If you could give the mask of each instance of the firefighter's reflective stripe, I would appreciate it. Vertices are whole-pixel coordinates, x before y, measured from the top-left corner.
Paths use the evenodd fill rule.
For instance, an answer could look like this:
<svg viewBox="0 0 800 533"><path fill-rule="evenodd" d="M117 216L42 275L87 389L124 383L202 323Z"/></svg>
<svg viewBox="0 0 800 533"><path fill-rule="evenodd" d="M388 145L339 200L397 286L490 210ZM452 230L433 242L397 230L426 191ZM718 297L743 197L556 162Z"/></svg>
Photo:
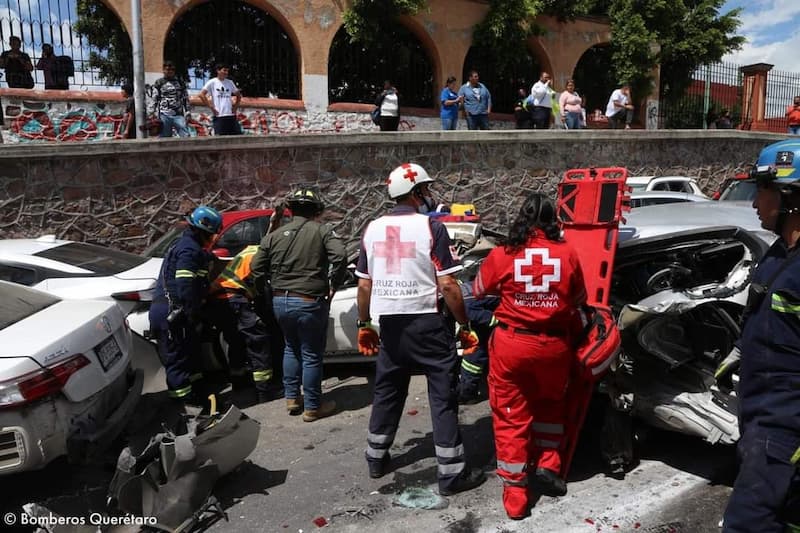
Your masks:
<svg viewBox="0 0 800 533"><path fill-rule="evenodd" d="M376 459L381 459L388 454L389 449L393 442L395 435L394 433L390 434L377 434L369 432L368 435L367 441L368 446L366 450L367 456Z"/></svg>
<svg viewBox="0 0 800 533"><path fill-rule="evenodd" d="M545 433L562 435L564 432L564 424L552 423L534 422L532 425L533 430Z"/></svg>
<svg viewBox="0 0 800 533"><path fill-rule="evenodd" d="M394 434L387 435L383 435L371 433L368 433L368 442L376 444L391 444L394 439Z"/></svg>
<svg viewBox="0 0 800 533"><path fill-rule="evenodd" d="M180 269L182 270L176 270L175 273L175 277L176 279L181 278L194 278L196 275L193 271Z"/></svg>
<svg viewBox="0 0 800 533"><path fill-rule="evenodd" d="M199 277L203 277L208 275L208 270L206 269L199 269L196 271L196 275Z"/></svg>
<svg viewBox="0 0 800 533"><path fill-rule="evenodd" d="M527 464L525 463L513 463L497 460L497 464L498 468L506 472L514 474L522 473L526 470Z"/></svg>
<svg viewBox="0 0 800 533"><path fill-rule="evenodd" d="M465 359L462 359L461 365L463 370L472 374L476 374L481 375L484 370L478 365L471 363Z"/></svg>
<svg viewBox="0 0 800 533"><path fill-rule="evenodd" d="M389 449L376 449L368 446L366 450L366 455L371 458L380 459L387 455Z"/></svg>
<svg viewBox="0 0 800 533"><path fill-rule="evenodd" d="M457 462L459 463L443 464L438 464L438 474L442 476L452 476L460 474L464 470L465 466L465 462Z"/></svg>
<svg viewBox="0 0 800 533"><path fill-rule="evenodd" d="M435 445L435 451L438 462L438 472L440 476L451 476L460 474L465 469L464 450L463 443L452 447L441 446Z"/></svg>
<svg viewBox="0 0 800 533"><path fill-rule="evenodd" d="M248 282L252 269L252 261L259 248L257 245L250 245L238 254L214 281L211 286L210 293L220 298L225 298L232 291L239 291L244 292L250 299L255 296L253 286Z"/></svg>
<svg viewBox="0 0 800 533"><path fill-rule="evenodd" d="M182 398L188 396L192 391L192 385L187 386L179 389L169 391L168 396L172 398Z"/></svg>
<svg viewBox="0 0 800 533"><path fill-rule="evenodd" d="M771 305L771 309L778 312L796 314L800 314L800 304L795 300L791 300L783 296L777 292L772 294Z"/></svg>
<svg viewBox="0 0 800 533"><path fill-rule="evenodd" d="M787 533L800 533L800 524L796 524L788 523L786 525L787 529Z"/></svg>
<svg viewBox="0 0 800 533"><path fill-rule="evenodd" d="M800 447L798 447L798 448L794 453L790 459L790 463L800 466Z"/></svg>
<svg viewBox="0 0 800 533"><path fill-rule="evenodd" d="M448 458L462 457L464 454L464 450L463 443L459 445L451 448L445 447L435 446L435 452L437 457Z"/></svg>
<svg viewBox="0 0 800 533"><path fill-rule="evenodd" d="M501 478L503 485L515 486L519 486L524 487L528 485L528 477L519 480L502 477Z"/></svg>
<svg viewBox="0 0 800 533"><path fill-rule="evenodd" d="M546 439L535 439L534 442L536 445L542 448L557 449L561 443L559 441Z"/></svg>
<svg viewBox="0 0 800 533"><path fill-rule="evenodd" d="M273 374L272 370L253 371L252 375L255 382L261 382L268 381L272 378Z"/></svg>

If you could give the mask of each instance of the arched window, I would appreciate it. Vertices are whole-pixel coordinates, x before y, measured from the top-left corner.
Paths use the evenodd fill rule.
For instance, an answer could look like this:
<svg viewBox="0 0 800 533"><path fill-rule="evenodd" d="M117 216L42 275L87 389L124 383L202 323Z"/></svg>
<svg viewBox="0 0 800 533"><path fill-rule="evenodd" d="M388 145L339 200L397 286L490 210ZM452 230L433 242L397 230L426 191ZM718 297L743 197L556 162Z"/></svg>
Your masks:
<svg viewBox="0 0 800 533"><path fill-rule="evenodd" d="M299 99L299 80L298 59L292 41L278 22L266 12L241 0L209 0L190 9L176 20L168 32L164 50L164 59L174 61L178 73L189 80L191 89L200 89L205 81L216 75L214 68L216 63L222 62L230 64L230 77L245 96Z"/></svg>
<svg viewBox="0 0 800 533"><path fill-rule="evenodd" d="M329 95L330 102L350 102L373 103L377 95L382 89L384 80L391 80L397 88L402 98L401 105L406 106L428 108L434 107L434 80L432 63L423 46L411 32L400 24L392 24L387 26L376 41L368 44L353 43L343 27L335 35L330 51L328 71Z"/></svg>
<svg viewBox="0 0 800 533"><path fill-rule="evenodd" d="M514 103L517 99L518 90L523 87L528 94L534 82L538 79L541 68L538 60L529 53L524 53L524 49L521 44L519 55L513 65L504 72L498 72L496 59L493 51L484 47L474 46L469 49L463 67L463 76L462 83L467 82L470 70L476 70L480 76L480 80L488 89L492 98L492 112L507 113L513 113Z"/></svg>
<svg viewBox="0 0 800 533"><path fill-rule="evenodd" d="M607 103L612 91L619 86L618 80L614 80L614 71L611 59L611 48L607 45L597 45L588 49L580 58L575 68L573 75L577 92L586 99L585 108L588 114L599 108L605 115Z"/></svg>

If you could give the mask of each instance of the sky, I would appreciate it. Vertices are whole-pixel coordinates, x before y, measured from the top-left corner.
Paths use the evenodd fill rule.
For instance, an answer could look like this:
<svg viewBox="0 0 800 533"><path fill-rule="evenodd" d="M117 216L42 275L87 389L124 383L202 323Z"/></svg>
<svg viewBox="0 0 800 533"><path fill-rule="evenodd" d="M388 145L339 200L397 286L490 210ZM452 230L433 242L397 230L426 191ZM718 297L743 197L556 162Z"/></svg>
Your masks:
<svg viewBox="0 0 800 533"><path fill-rule="evenodd" d="M800 73L800 11L800 0L728 0L720 10L721 14L738 7L744 8L739 18L742 22L738 33L746 37L747 41L741 50L723 57L723 61L744 65L756 63L768 63L774 65L774 70L788 72Z"/></svg>

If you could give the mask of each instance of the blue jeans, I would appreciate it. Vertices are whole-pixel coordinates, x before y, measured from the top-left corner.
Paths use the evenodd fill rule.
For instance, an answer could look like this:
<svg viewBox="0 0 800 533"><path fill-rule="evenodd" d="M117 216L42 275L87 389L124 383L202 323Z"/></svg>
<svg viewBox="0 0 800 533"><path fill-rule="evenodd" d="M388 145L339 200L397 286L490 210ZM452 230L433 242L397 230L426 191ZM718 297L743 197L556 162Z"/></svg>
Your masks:
<svg viewBox="0 0 800 533"><path fill-rule="evenodd" d="M181 115L169 116L171 115L160 114L159 117L162 123L162 127L160 133L160 137L164 138L173 137L173 127L177 132L179 137L187 137L190 135L186 123L185 117Z"/></svg>
<svg viewBox="0 0 800 533"><path fill-rule="evenodd" d="M582 116L580 112L566 112L566 123L567 129L580 129L580 125Z"/></svg>
<svg viewBox="0 0 800 533"><path fill-rule="evenodd" d="M472 115L468 113L467 118L468 130L488 130L489 128L488 114Z"/></svg>
<svg viewBox="0 0 800 533"><path fill-rule="evenodd" d="M458 123L458 118L457 116L453 118L449 118L441 117L442 126L442 130L456 130Z"/></svg>
<svg viewBox="0 0 800 533"><path fill-rule="evenodd" d="M286 399L297 399L300 395L300 388L302 383L305 410L314 410L320 407L321 400L322 362L326 343L328 315L328 303L321 299L312 301L301 298L282 295L277 291L273 296L273 310L283 332L285 343L283 366L285 395Z"/></svg>
<svg viewBox="0 0 800 533"><path fill-rule="evenodd" d="M788 133L792 135L800 135L800 125L794 125L788 127Z"/></svg>

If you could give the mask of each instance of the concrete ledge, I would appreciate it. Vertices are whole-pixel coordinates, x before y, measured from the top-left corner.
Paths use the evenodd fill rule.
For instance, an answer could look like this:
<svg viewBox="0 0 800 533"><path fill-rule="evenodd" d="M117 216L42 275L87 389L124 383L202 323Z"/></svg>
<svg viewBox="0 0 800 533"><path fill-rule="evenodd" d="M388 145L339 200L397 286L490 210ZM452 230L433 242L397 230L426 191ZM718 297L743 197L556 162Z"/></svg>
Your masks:
<svg viewBox="0 0 800 533"><path fill-rule="evenodd" d="M207 137L105 141L90 143L28 144L0 145L0 160L33 158L42 159L53 158L164 153L172 154L224 152L281 149L296 149L352 146L395 147L399 145L453 145L502 144L513 143L525 145L529 144L563 149L564 143L575 143L571 148L579 151L581 143L600 144L667 142L672 141L683 144L712 141L716 144L727 139L734 141L761 141L766 144L787 138L782 134L733 130L582 130L574 131L552 130L517 130L471 131L458 130L454 131L431 131L322 134L318 135L290 134L275 136L213 136ZM713 153L708 153L709 160L717 160Z"/></svg>

